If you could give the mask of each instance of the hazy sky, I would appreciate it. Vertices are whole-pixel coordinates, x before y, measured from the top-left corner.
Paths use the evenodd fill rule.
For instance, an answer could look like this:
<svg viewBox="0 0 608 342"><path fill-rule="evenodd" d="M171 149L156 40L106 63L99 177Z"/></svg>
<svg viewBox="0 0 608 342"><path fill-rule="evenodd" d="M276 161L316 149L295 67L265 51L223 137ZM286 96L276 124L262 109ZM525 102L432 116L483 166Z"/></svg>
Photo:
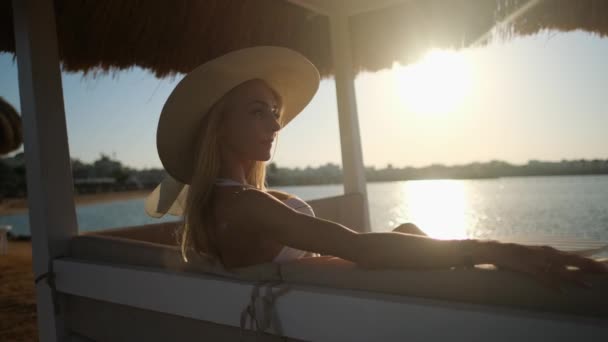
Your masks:
<svg viewBox="0 0 608 342"><path fill-rule="evenodd" d="M530 159L553 160L587 158L608 158L608 40L582 32L560 33L548 32L486 47L462 50L458 52L434 51L419 63L405 67L395 64L392 70L359 74L355 83L365 166L385 167L389 162L395 166L423 166L435 163L450 165L497 159L521 165ZM147 71L135 68L112 75L83 78L82 74L63 73L63 84L71 155L86 162L96 160L102 152L111 155L133 168L161 167L155 147L156 127L163 103L182 76L172 79L157 79ZM341 164L340 145L334 80L325 80L309 106L280 132L276 153L272 160L280 166L296 167L317 166L330 162ZM0 54L0 95L20 109L16 65L9 54Z"/></svg>

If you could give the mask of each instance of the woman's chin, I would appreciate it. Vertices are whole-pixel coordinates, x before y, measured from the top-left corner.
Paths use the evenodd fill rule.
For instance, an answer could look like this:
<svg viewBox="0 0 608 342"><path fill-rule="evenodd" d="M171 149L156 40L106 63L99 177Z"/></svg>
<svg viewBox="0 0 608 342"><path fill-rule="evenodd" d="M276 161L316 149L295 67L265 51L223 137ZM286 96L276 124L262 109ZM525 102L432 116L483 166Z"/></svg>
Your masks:
<svg viewBox="0 0 608 342"><path fill-rule="evenodd" d="M271 155L270 151L266 151L258 154L257 153L254 159L258 161L266 161L270 160L271 156Z"/></svg>

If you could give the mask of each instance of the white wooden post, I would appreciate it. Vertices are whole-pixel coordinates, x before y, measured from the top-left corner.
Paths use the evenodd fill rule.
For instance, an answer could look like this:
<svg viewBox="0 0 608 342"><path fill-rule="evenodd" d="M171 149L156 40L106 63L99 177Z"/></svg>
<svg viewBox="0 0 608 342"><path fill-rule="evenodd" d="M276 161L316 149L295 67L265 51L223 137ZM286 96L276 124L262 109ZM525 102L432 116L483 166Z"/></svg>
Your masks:
<svg viewBox="0 0 608 342"><path fill-rule="evenodd" d="M329 16L330 24L332 55L334 68L339 122L345 194L356 192L362 193L364 198L363 219L362 231L367 232L371 231L365 175L356 103L356 97L354 83L354 74L351 51L350 36L347 16L339 12L334 12Z"/></svg>
<svg viewBox="0 0 608 342"><path fill-rule="evenodd" d="M50 260L67 252L68 240L78 232L73 193L73 184L69 153L58 50L54 6L54 0L14 0L12 4L18 69L20 99L23 123L28 204L32 247L34 276L37 277L49 271ZM40 341L62 341L67 337L63 313L55 314L52 299L52 291L45 279L36 284L37 320ZM64 298L58 293L56 298L62 308Z"/></svg>

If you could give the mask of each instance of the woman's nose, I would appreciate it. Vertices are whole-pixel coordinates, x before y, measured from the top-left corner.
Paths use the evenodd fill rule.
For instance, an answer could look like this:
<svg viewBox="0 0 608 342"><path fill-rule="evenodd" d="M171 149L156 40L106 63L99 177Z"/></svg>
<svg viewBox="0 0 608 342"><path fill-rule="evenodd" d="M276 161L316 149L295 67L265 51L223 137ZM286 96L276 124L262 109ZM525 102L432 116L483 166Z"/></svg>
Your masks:
<svg viewBox="0 0 608 342"><path fill-rule="evenodd" d="M280 121L272 117L271 122L271 130L274 131L279 131L281 127Z"/></svg>

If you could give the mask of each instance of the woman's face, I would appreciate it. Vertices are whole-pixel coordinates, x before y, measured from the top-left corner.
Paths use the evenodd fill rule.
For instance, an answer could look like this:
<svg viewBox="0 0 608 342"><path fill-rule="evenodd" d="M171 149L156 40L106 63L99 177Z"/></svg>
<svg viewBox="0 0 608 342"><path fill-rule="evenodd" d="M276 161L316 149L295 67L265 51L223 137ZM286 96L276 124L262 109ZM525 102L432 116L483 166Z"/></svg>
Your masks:
<svg viewBox="0 0 608 342"><path fill-rule="evenodd" d="M279 123L279 110L277 101L271 89L262 80L250 80L236 87L230 95L220 127L220 145L228 149L231 154L242 160L251 160L266 161L270 159L272 143L276 137L277 132L281 127Z"/></svg>

